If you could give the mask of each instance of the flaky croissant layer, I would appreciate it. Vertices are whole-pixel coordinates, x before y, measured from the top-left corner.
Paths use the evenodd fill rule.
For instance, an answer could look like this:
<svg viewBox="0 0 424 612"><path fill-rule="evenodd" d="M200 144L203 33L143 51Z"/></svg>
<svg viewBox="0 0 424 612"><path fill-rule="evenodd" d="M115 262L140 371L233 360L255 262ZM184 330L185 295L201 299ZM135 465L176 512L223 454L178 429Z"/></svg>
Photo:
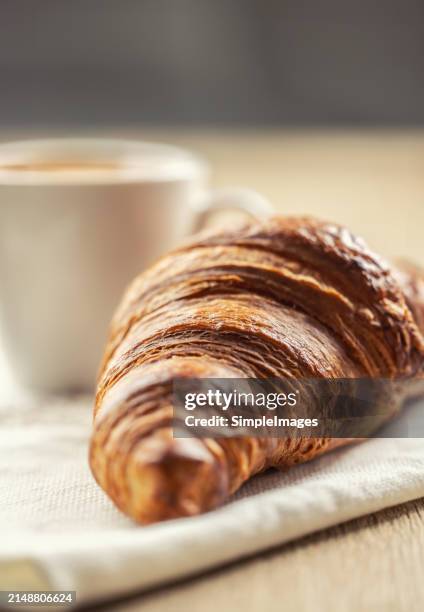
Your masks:
<svg viewBox="0 0 424 612"><path fill-rule="evenodd" d="M162 258L158 263L135 279L126 293L114 317L98 383L90 457L94 477L121 510L139 522L146 523L201 513L220 505L252 475L272 466L282 468L310 459L352 440L331 438L287 439L244 437L215 439L173 438L171 424L173 415L172 384L177 377L200 378L381 378L405 381L424 378L424 276L409 264L393 269L345 228L308 218L275 218L231 231L199 236L190 243ZM400 394L388 418L400 408L406 394Z"/></svg>

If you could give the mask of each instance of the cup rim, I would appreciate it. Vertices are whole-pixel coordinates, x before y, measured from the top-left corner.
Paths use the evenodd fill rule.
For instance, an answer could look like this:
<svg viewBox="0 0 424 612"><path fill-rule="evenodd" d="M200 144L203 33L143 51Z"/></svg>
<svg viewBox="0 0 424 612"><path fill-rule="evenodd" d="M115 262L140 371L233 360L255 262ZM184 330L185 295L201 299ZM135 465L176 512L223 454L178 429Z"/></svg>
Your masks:
<svg viewBox="0 0 424 612"><path fill-rule="evenodd" d="M108 138L81 138L63 137L41 139L21 140L0 143L0 186L89 186L172 182L204 178L209 175L209 166L201 156L186 149L166 143L139 140ZM75 163L84 161L93 163L106 162L119 164L119 168L110 171L88 172L86 176L82 172L62 171L64 172L17 170L6 167L15 164L28 164L41 160L46 163L61 160L65 163L67 157L69 162L75 157ZM144 160L142 164L137 164L137 160Z"/></svg>

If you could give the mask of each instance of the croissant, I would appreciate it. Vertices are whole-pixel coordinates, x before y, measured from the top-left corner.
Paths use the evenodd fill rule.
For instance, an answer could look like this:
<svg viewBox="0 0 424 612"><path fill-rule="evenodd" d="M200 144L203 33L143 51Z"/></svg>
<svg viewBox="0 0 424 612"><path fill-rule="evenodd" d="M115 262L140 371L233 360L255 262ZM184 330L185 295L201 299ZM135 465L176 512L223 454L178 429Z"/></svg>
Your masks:
<svg viewBox="0 0 424 612"><path fill-rule="evenodd" d="M131 284L114 316L98 382L89 460L94 477L120 510L142 524L202 513L223 504L250 476L271 467L284 469L354 440L338 438L282 438L245 436L214 438L175 438L172 433L172 382L177 378L263 378L276 377L349 378L370 377L403 381L416 380L418 384L399 396L386 418L398 412L408 395L423 393L424 363L424 274L417 268L403 264L393 269L347 229L310 218L272 218L262 222L251 222L236 230L201 235L160 260Z"/></svg>

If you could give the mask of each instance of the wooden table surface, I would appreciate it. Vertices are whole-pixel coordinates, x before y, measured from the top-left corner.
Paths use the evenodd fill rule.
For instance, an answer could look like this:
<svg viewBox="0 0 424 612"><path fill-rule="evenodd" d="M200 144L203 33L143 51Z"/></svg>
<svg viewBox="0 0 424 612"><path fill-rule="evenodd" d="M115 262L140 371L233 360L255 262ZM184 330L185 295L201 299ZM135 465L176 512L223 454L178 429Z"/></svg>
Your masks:
<svg viewBox="0 0 424 612"><path fill-rule="evenodd" d="M209 159L213 166L213 185L241 185L256 189L268 197L280 212L290 214L312 214L344 223L365 237L374 248L389 257L400 255L411 257L424 264L423 232L424 228L424 131L390 132L305 132L281 131L151 130L108 130L106 134L154 139L171 142L196 150ZM244 612L278 610L304 612L413 611L424 610L424 498L326 530L275 550L198 577L114 604L112 609L125 612L141 609L145 612L212 611L240 610ZM11 135L1 134L0 139L6 140Z"/></svg>
<svg viewBox="0 0 424 612"><path fill-rule="evenodd" d="M398 132L288 131L194 131L175 130L124 132L128 136L152 138L172 142L199 152L211 163L213 184L217 186L239 185L257 190L268 198L276 210L284 214L311 215L342 223L365 238L376 251L389 257L408 256L424 264L423 230L424 226L424 129Z"/></svg>

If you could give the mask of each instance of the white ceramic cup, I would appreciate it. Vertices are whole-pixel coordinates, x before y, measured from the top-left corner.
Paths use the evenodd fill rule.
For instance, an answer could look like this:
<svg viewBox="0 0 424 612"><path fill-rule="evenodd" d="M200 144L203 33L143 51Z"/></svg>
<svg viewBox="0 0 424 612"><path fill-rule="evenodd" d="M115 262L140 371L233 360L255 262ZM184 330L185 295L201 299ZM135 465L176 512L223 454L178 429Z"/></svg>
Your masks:
<svg viewBox="0 0 424 612"><path fill-rule="evenodd" d="M266 200L254 192L237 188L220 191L208 191L208 166L196 155L172 146L143 142L95 139L56 139L0 144L0 319L2 338L8 359L19 382L42 391L59 392L92 388L107 333L109 320L127 283L158 256L173 247L188 234L204 225L211 211L226 208L236 208L258 217L269 214L270 208ZM69 166L60 169L62 163Z"/></svg>

